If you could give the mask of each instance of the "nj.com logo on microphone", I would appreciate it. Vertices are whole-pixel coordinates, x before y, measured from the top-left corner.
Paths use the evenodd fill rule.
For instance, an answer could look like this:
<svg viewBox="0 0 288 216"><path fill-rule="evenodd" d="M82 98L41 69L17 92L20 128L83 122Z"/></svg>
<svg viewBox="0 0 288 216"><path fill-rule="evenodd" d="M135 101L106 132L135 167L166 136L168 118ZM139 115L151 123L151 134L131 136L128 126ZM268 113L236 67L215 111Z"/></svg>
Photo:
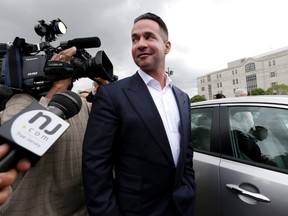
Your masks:
<svg viewBox="0 0 288 216"><path fill-rule="evenodd" d="M17 117L13 122L11 128L11 136L16 143L22 147L40 156L42 156L50 147L63 133L70 125L65 121L56 115L49 111L45 110L32 110L24 113Z"/></svg>

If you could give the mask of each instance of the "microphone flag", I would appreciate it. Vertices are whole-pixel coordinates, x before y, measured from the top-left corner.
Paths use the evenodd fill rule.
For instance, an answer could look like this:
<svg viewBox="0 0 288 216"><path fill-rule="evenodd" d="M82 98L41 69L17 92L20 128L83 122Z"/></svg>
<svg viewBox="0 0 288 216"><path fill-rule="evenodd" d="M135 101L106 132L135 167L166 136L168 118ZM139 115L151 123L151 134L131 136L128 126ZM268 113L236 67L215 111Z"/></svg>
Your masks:
<svg viewBox="0 0 288 216"><path fill-rule="evenodd" d="M43 155L53 144L66 130L70 125L69 123L64 120L48 110L37 102L33 102L24 109L19 113L0 127L0 136L13 143L21 147L30 151L39 156L43 156Z"/></svg>

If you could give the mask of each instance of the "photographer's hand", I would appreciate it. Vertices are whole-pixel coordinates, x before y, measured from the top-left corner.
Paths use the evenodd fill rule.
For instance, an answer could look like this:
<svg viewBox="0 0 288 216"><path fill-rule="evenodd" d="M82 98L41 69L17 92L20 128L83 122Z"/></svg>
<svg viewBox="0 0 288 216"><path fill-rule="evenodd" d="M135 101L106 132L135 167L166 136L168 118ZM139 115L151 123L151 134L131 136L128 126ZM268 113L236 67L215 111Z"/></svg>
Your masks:
<svg viewBox="0 0 288 216"><path fill-rule="evenodd" d="M74 54L76 54L77 49L75 48L77 47L73 47L69 48L60 52L59 53L52 56L51 60L54 60L63 61L67 63L70 63L71 59Z"/></svg>
<svg viewBox="0 0 288 216"><path fill-rule="evenodd" d="M63 91L68 89L68 88L72 83L72 78L68 78L68 79L54 81L53 85L45 97L48 99L50 99L58 92ZM71 47L71 48L64 50L57 54L53 55L54 56L50 59L52 60L63 61L67 63L70 63L71 59L74 54L76 54L76 47Z"/></svg>
<svg viewBox="0 0 288 216"><path fill-rule="evenodd" d="M21 159L17 164L16 169L12 169L6 172L4 172L0 173L0 205L1 205L6 202L9 196L10 190L9 188L15 181L17 179L18 171L27 171L30 167L31 165L28 159ZM10 146L7 144L3 144L1 145L0 146L0 158L3 158L10 150Z"/></svg>

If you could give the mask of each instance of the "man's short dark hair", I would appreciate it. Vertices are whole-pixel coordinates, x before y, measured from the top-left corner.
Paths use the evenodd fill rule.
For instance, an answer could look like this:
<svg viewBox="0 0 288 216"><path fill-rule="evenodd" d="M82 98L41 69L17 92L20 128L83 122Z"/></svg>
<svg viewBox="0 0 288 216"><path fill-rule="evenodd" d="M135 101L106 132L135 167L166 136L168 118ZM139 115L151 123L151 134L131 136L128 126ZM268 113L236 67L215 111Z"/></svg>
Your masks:
<svg viewBox="0 0 288 216"><path fill-rule="evenodd" d="M143 14L134 19L134 24L141 20L148 19L156 22L164 32L167 37L168 40L168 29L165 23L162 19L162 18L158 16L155 14L149 12L144 14Z"/></svg>
<svg viewBox="0 0 288 216"><path fill-rule="evenodd" d="M219 93L215 95L216 97L216 99L226 98L225 95L221 94L223 93Z"/></svg>

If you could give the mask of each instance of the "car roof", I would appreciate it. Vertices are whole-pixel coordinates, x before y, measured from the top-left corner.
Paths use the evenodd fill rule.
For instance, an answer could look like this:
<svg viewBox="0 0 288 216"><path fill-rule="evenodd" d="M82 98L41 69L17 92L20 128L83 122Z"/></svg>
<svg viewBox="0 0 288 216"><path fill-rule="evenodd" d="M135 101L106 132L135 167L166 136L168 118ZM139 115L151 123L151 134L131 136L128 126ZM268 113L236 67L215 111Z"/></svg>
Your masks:
<svg viewBox="0 0 288 216"><path fill-rule="evenodd" d="M265 103L283 105L288 105L288 95L262 95L260 96L247 96L228 98L216 99L203 101L199 102L191 103L191 107L198 106L212 105L229 104L234 104L241 103L241 104L245 103L249 104L254 103L252 104L259 103Z"/></svg>

